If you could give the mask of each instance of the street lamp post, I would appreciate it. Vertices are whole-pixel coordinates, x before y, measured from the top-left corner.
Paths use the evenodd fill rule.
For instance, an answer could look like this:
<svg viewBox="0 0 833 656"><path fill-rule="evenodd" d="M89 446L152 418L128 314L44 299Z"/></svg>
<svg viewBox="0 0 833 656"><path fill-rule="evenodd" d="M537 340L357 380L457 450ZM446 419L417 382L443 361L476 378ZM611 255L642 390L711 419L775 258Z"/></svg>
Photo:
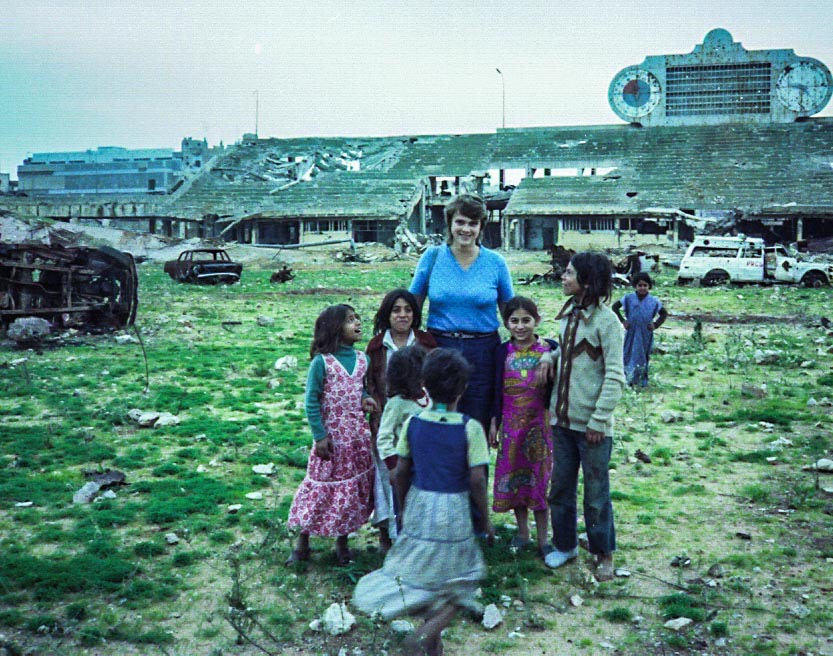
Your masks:
<svg viewBox="0 0 833 656"><path fill-rule="evenodd" d="M495 70L500 75L502 90L502 128L506 128L505 113L505 80L502 71L496 67ZM503 168L499 168L499 188L503 191L505 184L505 172Z"/></svg>
<svg viewBox="0 0 833 656"><path fill-rule="evenodd" d="M259 121L259 90L255 90L253 94L255 98L255 136L258 137Z"/></svg>

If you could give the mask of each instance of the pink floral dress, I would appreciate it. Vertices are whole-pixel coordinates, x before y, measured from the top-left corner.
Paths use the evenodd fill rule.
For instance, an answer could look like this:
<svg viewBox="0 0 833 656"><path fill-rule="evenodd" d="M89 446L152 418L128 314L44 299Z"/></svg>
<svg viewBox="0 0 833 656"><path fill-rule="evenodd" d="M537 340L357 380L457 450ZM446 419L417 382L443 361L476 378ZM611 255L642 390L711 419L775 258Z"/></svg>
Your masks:
<svg viewBox="0 0 833 656"><path fill-rule="evenodd" d="M310 535L331 537L345 535L357 530L368 521L373 507L372 496L374 477L370 429L361 407L364 375L367 369L366 357L358 352L353 373L348 372L332 354L322 354L325 363L326 373L321 399L322 420L334 446L330 461L316 456L314 446L310 454L306 476L297 491L290 509L288 525L300 528L302 532Z"/></svg>
<svg viewBox="0 0 833 656"><path fill-rule="evenodd" d="M553 448L544 388L535 385L536 367L543 353L550 350L548 344L536 342L527 349L518 349L513 343L509 342L504 366L500 447L496 460L493 496L493 511L505 512L518 507L526 507L534 511L547 509L547 490L553 466Z"/></svg>

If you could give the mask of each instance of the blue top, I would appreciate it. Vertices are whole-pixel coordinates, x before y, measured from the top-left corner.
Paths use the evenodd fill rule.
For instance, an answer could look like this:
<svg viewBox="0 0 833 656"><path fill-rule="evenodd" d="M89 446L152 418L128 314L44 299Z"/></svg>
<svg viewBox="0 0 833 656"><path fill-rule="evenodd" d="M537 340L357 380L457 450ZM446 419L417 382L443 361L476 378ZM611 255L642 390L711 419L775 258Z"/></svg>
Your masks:
<svg viewBox="0 0 833 656"><path fill-rule="evenodd" d="M481 246L479 255L466 271L461 268L447 244L428 249L423 255L419 262L409 290L413 294L427 298L429 302L427 324L429 329L445 332L463 331L489 333L497 330L500 325L497 309L498 303L506 303L515 296L508 268L503 257L494 251ZM431 271L432 259L435 263ZM430 270L430 286L428 281Z"/></svg>
<svg viewBox="0 0 833 656"><path fill-rule="evenodd" d="M434 410L426 410L419 416L411 416L402 427L407 439L401 439L398 446L399 455L413 459L413 485L422 490L443 493L459 493L469 490L469 471L472 467L488 464L489 460L485 434L479 422L459 413Z"/></svg>

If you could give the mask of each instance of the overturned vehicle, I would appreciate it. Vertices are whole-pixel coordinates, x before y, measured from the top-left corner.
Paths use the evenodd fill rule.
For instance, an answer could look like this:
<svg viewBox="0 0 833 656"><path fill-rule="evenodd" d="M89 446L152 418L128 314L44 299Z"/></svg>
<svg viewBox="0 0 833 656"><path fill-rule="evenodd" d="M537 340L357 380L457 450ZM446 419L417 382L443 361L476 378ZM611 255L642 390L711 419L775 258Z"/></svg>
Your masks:
<svg viewBox="0 0 833 656"><path fill-rule="evenodd" d="M138 306L138 279L134 260L131 254L106 247L101 248L50 246L39 244L14 244L0 243L0 327L6 327L20 317L38 317L49 321L53 327L92 330L117 328L133 324Z"/></svg>

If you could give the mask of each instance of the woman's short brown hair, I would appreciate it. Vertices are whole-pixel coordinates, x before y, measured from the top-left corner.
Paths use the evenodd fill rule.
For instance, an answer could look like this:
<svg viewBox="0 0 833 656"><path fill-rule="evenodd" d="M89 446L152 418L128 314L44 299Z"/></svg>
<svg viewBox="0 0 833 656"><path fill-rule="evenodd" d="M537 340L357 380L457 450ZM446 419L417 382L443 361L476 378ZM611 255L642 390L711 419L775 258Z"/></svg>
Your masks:
<svg viewBox="0 0 833 656"><path fill-rule="evenodd" d="M448 231L448 242L451 243L451 225L456 215L460 214L480 222L480 231L478 236L477 243L479 244L482 238L488 216L488 212L484 200L478 196L471 194L460 194L445 205L445 219Z"/></svg>

